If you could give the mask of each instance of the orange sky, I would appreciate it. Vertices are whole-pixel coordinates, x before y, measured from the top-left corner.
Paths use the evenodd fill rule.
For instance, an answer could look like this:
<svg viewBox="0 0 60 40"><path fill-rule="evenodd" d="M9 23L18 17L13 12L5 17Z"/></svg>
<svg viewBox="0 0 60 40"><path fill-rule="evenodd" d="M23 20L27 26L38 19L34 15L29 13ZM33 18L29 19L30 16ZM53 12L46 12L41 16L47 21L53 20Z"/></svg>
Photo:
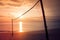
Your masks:
<svg viewBox="0 0 60 40"><path fill-rule="evenodd" d="M1 22L3 22L4 24L4 21L8 20L9 22L9 20L12 21L10 19L15 18L16 18L25 12L33 6L37 1L38 0L18 0L14 1L8 0L0 0L0 25L1 27ZM45 13L45 15L49 18L53 18L51 19L55 18L58 19L60 15L59 14L60 11L59 10L60 6L59 8L59 1L55 0L43 0L44 7ZM41 18L42 17L42 13L40 3L38 3L34 8L22 17L23 18L29 18L33 17L31 18L36 17L36 18L39 17ZM8 16L10 18L8 19L6 18L2 18L2 16ZM3 27L4 25L7 26L5 24L3 25L2 23ZM36 20L36 19L35 18L35 20ZM10 24L10 26L11 26L11 25ZM17 29L18 29L18 28L17 27Z"/></svg>
<svg viewBox="0 0 60 40"><path fill-rule="evenodd" d="M11 0L2 0L0 1L0 16L10 16L11 18L15 18L19 16L28 10L29 9L37 2L37 0L17 0L17 1L16 0L14 1L15 0L11 1ZM53 16L53 15L55 16L58 15L58 14L55 13L59 13L59 6L58 6L59 4L58 4L59 2L55 0L46 0L46 1L44 0L43 3L44 4L45 13L47 16ZM38 16L39 17L40 15L42 15L41 8L39 3L29 12L26 15L29 15L27 17L29 16L29 17L32 16L33 17L33 16L35 17ZM25 18L26 16L24 15ZM9 4L11 4L10 6ZM58 11L57 11L58 10ZM20 14L20 15L19 14ZM12 16L12 17L11 16Z"/></svg>
<svg viewBox="0 0 60 40"><path fill-rule="evenodd" d="M24 0L24 1L22 0L18 2L8 0L8 1L6 0L6 1L0 1L2 4L5 4L3 6L0 4L0 14L1 16L10 16L11 17L12 16L13 18L15 18L19 16L28 10L29 9L37 2L37 0ZM37 12L41 12L40 9L39 9L40 5L38 3L35 8L31 10L35 11L35 13L34 12L30 12L28 14L30 14L31 15L31 13L32 13L32 15L36 15ZM15 6L14 5L12 6L12 5L8 5L8 3L10 3L10 4L15 4L15 5L18 5L18 3L19 3L20 6ZM39 13L37 15L39 15ZM9 2L7 3L7 2ZM16 4L15 3L16 3ZM39 11L38 10L39 10Z"/></svg>

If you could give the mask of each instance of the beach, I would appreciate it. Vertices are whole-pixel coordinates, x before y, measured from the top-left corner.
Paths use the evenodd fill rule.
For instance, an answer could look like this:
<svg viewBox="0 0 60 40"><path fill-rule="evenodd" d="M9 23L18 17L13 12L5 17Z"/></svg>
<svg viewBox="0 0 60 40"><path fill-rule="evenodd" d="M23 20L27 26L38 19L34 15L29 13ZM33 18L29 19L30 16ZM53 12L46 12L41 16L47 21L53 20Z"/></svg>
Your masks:
<svg viewBox="0 0 60 40"><path fill-rule="evenodd" d="M13 36L12 38L12 33L10 32L0 32L0 40L46 40L46 38L45 31L33 31L29 32L15 32L14 31ZM60 29L53 29L55 30L49 30L49 40L60 40L60 37L59 39L60 35L60 32L59 31Z"/></svg>

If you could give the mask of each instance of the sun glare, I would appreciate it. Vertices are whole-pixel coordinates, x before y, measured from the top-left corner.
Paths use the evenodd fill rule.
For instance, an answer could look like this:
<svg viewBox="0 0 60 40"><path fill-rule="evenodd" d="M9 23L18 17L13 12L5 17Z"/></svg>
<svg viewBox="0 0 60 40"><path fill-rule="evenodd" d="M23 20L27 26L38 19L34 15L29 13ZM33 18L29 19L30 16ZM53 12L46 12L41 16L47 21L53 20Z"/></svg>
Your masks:
<svg viewBox="0 0 60 40"><path fill-rule="evenodd" d="M23 32L22 29L22 22L19 22L19 32Z"/></svg>

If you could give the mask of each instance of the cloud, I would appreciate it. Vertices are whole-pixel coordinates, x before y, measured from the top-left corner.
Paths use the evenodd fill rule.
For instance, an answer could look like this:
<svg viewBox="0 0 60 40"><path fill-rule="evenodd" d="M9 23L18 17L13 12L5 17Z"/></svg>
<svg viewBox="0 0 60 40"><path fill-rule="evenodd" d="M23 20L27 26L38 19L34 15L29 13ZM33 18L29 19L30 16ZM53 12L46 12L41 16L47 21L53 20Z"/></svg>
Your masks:
<svg viewBox="0 0 60 40"><path fill-rule="evenodd" d="M14 6L20 6L22 2L23 1L15 0L0 0L0 6L7 6L5 5Z"/></svg>
<svg viewBox="0 0 60 40"><path fill-rule="evenodd" d="M6 5L11 6L19 6L20 7L21 5L30 4L28 3L33 3L34 1L38 1L36 0L0 0L0 6L8 6Z"/></svg>
<svg viewBox="0 0 60 40"><path fill-rule="evenodd" d="M0 4L2 7L4 5L1 1Z"/></svg>
<svg viewBox="0 0 60 40"><path fill-rule="evenodd" d="M20 2L22 0L12 0L10 1L16 2Z"/></svg>

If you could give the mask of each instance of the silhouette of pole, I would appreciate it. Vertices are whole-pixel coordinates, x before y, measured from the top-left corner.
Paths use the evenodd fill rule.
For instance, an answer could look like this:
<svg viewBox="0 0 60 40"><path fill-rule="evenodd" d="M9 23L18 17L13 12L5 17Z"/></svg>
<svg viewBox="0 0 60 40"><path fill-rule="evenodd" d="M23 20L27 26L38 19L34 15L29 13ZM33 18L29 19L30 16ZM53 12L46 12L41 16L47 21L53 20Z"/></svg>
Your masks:
<svg viewBox="0 0 60 40"><path fill-rule="evenodd" d="M13 19L11 19L12 21L12 40L13 40Z"/></svg>
<svg viewBox="0 0 60 40"><path fill-rule="evenodd" d="M49 39L48 33L47 26L45 15L43 4L42 0L40 0L41 7L43 16L44 25L46 34L46 40L50 40Z"/></svg>

